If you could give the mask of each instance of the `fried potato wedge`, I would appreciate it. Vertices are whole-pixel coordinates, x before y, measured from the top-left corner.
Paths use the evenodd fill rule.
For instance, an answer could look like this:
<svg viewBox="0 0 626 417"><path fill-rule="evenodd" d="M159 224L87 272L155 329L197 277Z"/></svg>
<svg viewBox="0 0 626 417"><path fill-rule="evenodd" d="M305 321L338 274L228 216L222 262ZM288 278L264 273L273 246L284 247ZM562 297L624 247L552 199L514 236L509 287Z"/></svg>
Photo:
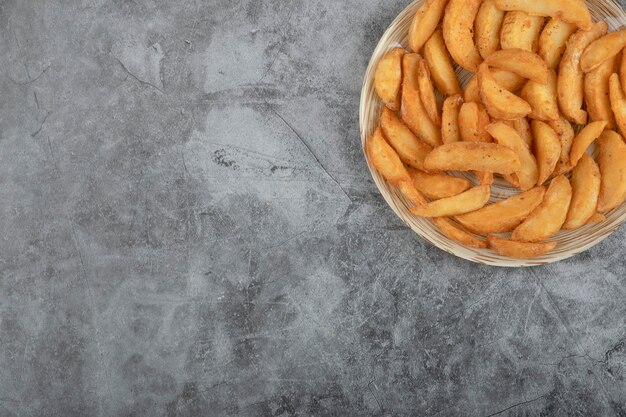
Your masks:
<svg viewBox="0 0 626 417"><path fill-rule="evenodd" d="M516 48L517 49L505 49L495 52L488 57L485 61L489 66L512 72L517 74L523 77L541 84L548 82L549 76L549 71L546 64L540 56L535 53Z"/></svg>
<svg viewBox="0 0 626 417"><path fill-rule="evenodd" d="M378 128L370 137L366 143L366 153L368 158L376 170L393 186L398 187L403 195L412 203L419 206L425 206L427 202L423 195L412 186L412 180L404 165L395 151L386 141L383 134L382 129Z"/></svg>
<svg viewBox="0 0 626 417"><path fill-rule="evenodd" d="M614 131L607 130L602 133L598 141L600 147L599 160L599 164L601 175L601 186L597 210L600 212L604 212L614 209L623 203L626 197L626 163L626 145L620 135Z"/></svg>
<svg viewBox="0 0 626 417"><path fill-rule="evenodd" d="M489 116L482 105L474 102L465 103L461 106L458 117L458 123L460 131L460 136L463 141L474 142L490 142L492 141L491 137L485 128L490 122Z"/></svg>
<svg viewBox="0 0 626 417"><path fill-rule="evenodd" d="M522 88L526 81L526 79L512 72L495 68L491 68L491 73L498 85L511 92L515 92ZM467 84L464 91L464 96L465 102L473 102L480 103L481 101L480 93L477 76L473 76Z"/></svg>
<svg viewBox="0 0 626 417"><path fill-rule="evenodd" d="M458 118L461 106L464 102L462 96L457 94L446 98L443 104L442 113L442 130L441 134L443 143L448 143L457 142L461 140Z"/></svg>
<svg viewBox="0 0 626 417"><path fill-rule="evenodd" d="M441 120L433 86L431 79L431 75L427 65L424 59L420 57L417 70L417 77L420 95L423 105L430 119L436 126L441 127Z"/></svg>
<svg viewBox="0 0 626 417"><path fill-rule="evenodd" d="M479 184L484 185L492 185L494 181L494 178L493 173L486 171L478 171L474 172L478 180Z"/></svg>
<svg viewBox="0 0 626 417"><path fill-rule="evenodd" d="M408 42L409 48L417 54L427 41L432 35L436 29L442 16L448 0L425 0L414 15L409 31L408 38Z"/></svg>
<svg viewBox="0 0 626 417"><path fill-rule="evenodd" d="M589 118L593 121L599 121L603 120L607 122L606 129L615 129L616 124L614 115L611 106L609 91L609 78L615 69L617 57L612 57L593 70L587 73L584 78L584 98Z"/></svg>
<svg viewBox="0 0 626 417"><path fill-rule="evenodd" d="M530 79L520 92L520 97L530 104L532 110L528 117L538 120L547 121L558 120L560 116L557 95L557 76L555 70L550 70L547 83L542 84Z"/></svg>
<svg viewBox="0 0 626 417"><path fill-rule="evenodd" d="M572 170L572 167L570 163L570 152L575 135L574 129L569 122L562 114L558 120L550 121L548 123L556 133L559 139L561 146L561 151L559 160L555 168L553 175L562 175Z"/></svg>
<svg viewBox="0 0 626 417"><path fill-rule="evenodd" d="M537 162L526 143L520 136L515 129L502 122L497 122L489 125L486 129L496 142L513 150L518 157L521 163L521 168L515 174L519 182L519 185L522 190L529 190L535 186L539 177L539 172Z"/></svg>
<svg viewBox="0 0 626 417"><path fill-rule="evenodd" d="M474 24L475 41L478 51L484 60L490 55L500 49L500 32L504 18L505 12L496 7L494 0L483 0L475 19Z"/></svg>
<svg viewBox="0 0 626 417"><path fill-rule="evenodd" d="M626 135L626 96L623 89L622 89L618 75L614 73L609 78L609 93L611 106L615 119L617 127L622 135Z"/></svg>
<svg viewBox="0 0 626 417"><path fill-rule="evenodd" d="M449 238L462 244L468 246L481 249L488 247L485 241L478 238L466 231L461 227L455 224L447 218L441 218L433 218L432 221L438 227L442 234Z"/></svg>
<svg viewBox="0 0 626 417"><path fill-rule="evenodd" d="M514 120L503 121L508 125L514 128L519 135L524 141L529 149L533 143L533 139L530 124L526 118L519 118Z"/></svg>
<svg viewBox="0 0 626 417"><path fill-rule="evenodd" d="M602 222L606 220L606 218L603 214L599 213L594 213L588 221L587 224L592 224Z"/></svg>
<svg viewBox="0 0 626 417"><path fill-rule="evenodd" d="M441 30L437 30L426 43L424 47L423 53L431 73L432 79L437 89L444 94L449 96L461 93L461 89L453 66L449 52L446 48Z"/></svg>
<svg viewBox="0 0 626 417"><path fill-rule="evenodd" d="M474 211L481 208L488 202L490 195L490 185L481 185L472 188L462 193L452 197L445 198L430 202L425 207L415 207L411 209L412 213L418 216L425 217L442 217L453 216Z"/></svg>
<svg viewBox="0 0 626 417"><path fill-rule="evenodd" d="M542 185L552 174L560 157L561 151L561 147L559 139L555 131L549 125L544 122L533 120L531 126L534 138L534 153L537 160L539 172L538 185Z"/></svg>
<svg viewBox="0 0 626 417"><path fill-rule="evenodd" d="M561 228L566 219L572 195L572 189L568 179L564 176L559 176L553 179L549 187L541 204L518 226L514 230L512 234L512 239L517 241L536 242L547 239L555 235Z"/></svg>
<svg viewBox="0 0 626 417"><path fill-rule="evenodd" d="M454 217L459 223L469 230L475 233L486 235L486 234L510 232L522 222L543 200L545 193L545 187L537 187L513 196L494 204L488 205L476 211Z"/></svg>
<svg viewBox="0 0 626 417"><path fill-rule="evenodd" d="M474 43L473 34L474 21L478 12L482 0L449 0L443 19L442 29L446 47L458 65L471 72L476 72L478 67L482 61L482 59Z"/></svg>
<svg viewBox="0 0 626 417"><path fill-rule="evenodd" d="M404 48L395 48L383 56L377 65L374 76L374 87L377 94L386 106L395 111L400 110L400 94L402 79L402 58L405 53Z"/></svg>
<svg viewBox="0 0 626 417"><path fill-rule="evenodd" d="M581 29L585 30L589 30L592 25L591 15L584 1L578 0L495 0L498 8L508 11L517 10L523 11L531 15L551 17L560 19L566 22L574 24Z"/></svg>
<svg viewBox="0 0 626 417"><path fill-rule="evenodd" d="M421 57L417 54L405 54L402 62L403 72L401 116L403 120L415 135L422 140L432 146L438 146L441 142L441 134L440 130L433 122L428 115L423 105L421 100L417 76L417 68Z"/></svg>
<svg viewBox="0 0 626 417"><path fill-rule="evenodd" d="M520 184L518 179L515 173L511 174L508 174L502 175L503 179L509 183L509 185L510 185L515 188L520 188Z"/></svg>
<svg viewBox="0 0 626 417"><path fill-rule="evenodd" d="M570 152L570 163L572 167L575 167L580 159L586 151L590 144L598 138L605 129L607 122L605 121L599 121L597 122L593 122L584 127L575 137Z"/></svg>
<svg viewBox="0 0 626 417"><path fill-rule="evenodd" d="M427 173L423 171L412 169L408 169L409 173L413 181L415 188L427 197L431 199L438 199L450 197L457 195L469 189L472 183L468 180L441 173Z"/></svg>
<svg viewBox="0 0 626 417"><path fill-rule="evenodd" d="M487 64L481 64L477 75L480 93L482 101L490 116L496 119L511 120L526 116L531 113L532 109L528 103L519 97L504 89L498 84L491 73Z"/></svg>
<svg viewBox="0 0 626 417"><path fill-rule="evenodd" d="M472 142L454 142L437 147L426 157L425 164L426 170L441 171L483 171L504 174L511 174L519 170L521 166L519 159L515 153L510 149L504 146L492 143Z"/></svg>
<svg viewBox="0 0 626 417"><path fill-rule="evenodd" d="M521 49L532 52L537 52L539 42L539 38L545 22L544 16L532 16L522 11L510 11L505 14L500 34L500 42L502 50L509 49Z"/></svg>
<svg viewBox="0 0 626 417"><path fill-rule="evenodd" d="M557 69L566 47L566 43L568 39L576 30L576 25L568 23L556 18L551 18L543 29L539 39L539 47L538 54L545 62L549 69Z"/></svg>
<svg viewBox="0 0 626 417"><path fill-rule="evenodd" d="M387 108L384 108L380 117L380 126L386 138L391 146L397 153L401 160L406 164L417 169L424 169L424 160L433 148L414 135L407 125L403 123L395 113Z"/></svg>
<svg viewBox="0 0 626 417"><path fill-rule="evenodd" d="M560 63L557 82L558 102L562 113L571 121L578 124L585 124L587 120L587 113L582 108L584 96L584 74L580 66L580 57L585 48L592 42L607 33L608 25L604 22L599 22L594 24L589 31L578 30L568 39L566 48ZM580 0L571 0L577 2Z"/></svg>
<svg viewBox="0 0 626 417"><path fill-rule="evenodd" d="M580 64L582 71L586 73L596 68L607 60L616 56L626 45L626 30L614 32L609 33L594 41L585 49L580 59Z"/></svg>
<svg viewBox="0 0 626 417"><path fill-rule="evenodd" d="M601 179L599 167L596 163L590 156L585 154L574 168L570 182L572 187L572 198L566 219L562 229L573 230L585 225L596 212L601 183Z"/></svg>
<svg viewBox="0 0 626 417"><path fill-rule="evenodd" d="M539 243L523 242L492 236L488 236L487 239L489 248L501 255L519 259L532 259L541 256L550 252L556 248L558 242L547 242Z"/></svg>
<svg viewBox="0 0 626 417"><path fill-rule="evenodd" d="M622 53L619 71L619 77L622 85L622 89L626 92L626 53Z"/></svg>

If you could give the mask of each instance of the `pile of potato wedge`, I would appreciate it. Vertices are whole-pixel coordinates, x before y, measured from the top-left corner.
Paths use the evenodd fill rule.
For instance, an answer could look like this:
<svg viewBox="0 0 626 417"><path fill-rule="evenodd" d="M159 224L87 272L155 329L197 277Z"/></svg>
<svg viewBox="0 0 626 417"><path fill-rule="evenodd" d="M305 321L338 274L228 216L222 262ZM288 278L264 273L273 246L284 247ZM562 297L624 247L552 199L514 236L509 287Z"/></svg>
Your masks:
<svg viewBox="0 0 626 417"><path fill-rule="evenodd" d="M609 33L607 22L593 22L584 0L425 0L414 16L408 35L408 49L393 48L378 62L374 77L374 89L384 105L379 120L379 126L366 142L366 154L371 164L410 204L413 215L430 218L445 236L470 247L491 249L504 256L527 259L543 255L555 249L557 243L549 240L561 230L573 230L588 224L605 220L604 213L621 205L626 198L626 66L626 30ZM494 176L500 176L519 192L513 196L489 205ZM463 89L455 73L455 64L474 74ZM599 149L597 161L589 155L588 148L595 142ZM475 176L475 181L459 176L454 172L468 172Z"/></svg>

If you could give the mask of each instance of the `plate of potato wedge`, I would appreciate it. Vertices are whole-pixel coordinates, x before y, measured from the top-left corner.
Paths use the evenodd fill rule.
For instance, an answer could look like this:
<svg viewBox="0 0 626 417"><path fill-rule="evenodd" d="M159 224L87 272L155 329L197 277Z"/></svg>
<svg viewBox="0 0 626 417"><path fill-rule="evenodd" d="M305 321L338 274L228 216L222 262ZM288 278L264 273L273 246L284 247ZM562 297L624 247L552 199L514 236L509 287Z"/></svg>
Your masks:
<svg viewBox="0 0 626 417"><path fill-rule="evenodd" d="M569 258L599 243L626 221L626 29L626 12L612 0L417 0L408 5L385 32L373 54L364 79L360 105L360 125L363 150L374 181L390 207L414 231L437 247L464 259L490 265L516 267L540 265Z"/></svg>

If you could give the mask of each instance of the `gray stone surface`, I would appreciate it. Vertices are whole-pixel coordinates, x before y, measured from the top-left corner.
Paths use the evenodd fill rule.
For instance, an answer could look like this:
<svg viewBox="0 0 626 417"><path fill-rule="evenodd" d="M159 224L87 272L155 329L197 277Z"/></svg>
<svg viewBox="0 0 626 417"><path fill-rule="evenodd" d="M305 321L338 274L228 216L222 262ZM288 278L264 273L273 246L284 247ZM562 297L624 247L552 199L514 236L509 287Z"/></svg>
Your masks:
<svg viewBox="0 0 626 417"><path fill-rule="evenodd" d="M364 68L379 36L407 1L329 1L5 0L0 3L0 351L0 416L273 416L626 415L626 293L624 228L590 251L571 260L536 269L506 270L472 264L435 249L406 228L385 204L369 176L359 145L357 102Z"/></svg>

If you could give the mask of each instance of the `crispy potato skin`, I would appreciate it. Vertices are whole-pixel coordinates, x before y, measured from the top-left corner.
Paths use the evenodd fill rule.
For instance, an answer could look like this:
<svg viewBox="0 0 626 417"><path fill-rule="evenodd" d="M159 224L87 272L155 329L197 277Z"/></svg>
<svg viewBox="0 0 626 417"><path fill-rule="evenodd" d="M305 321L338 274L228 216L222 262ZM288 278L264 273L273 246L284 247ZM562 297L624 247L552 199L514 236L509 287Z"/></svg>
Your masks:
<svg viewBox="0 0 626 417"><path fill-rule="evenodd" d="M551 18L543 29L539 39L539 48L538 53L547 65L549 69L557 69L566 47L566 43L568 39L576 30L576 25L554 18Z"/></svg>
<svg viewBox="0 0 626 417"><path fill-rule="evenodd" d="M474 42L473 35L473 29L474 21L479 9L482 0L449 0L443 20L442 29L446 46L451 55L458 65L471 72L476 72L478 67L482 61L482 59Z"/></svg>
<svg viewBox="0 0 626 417"><path fill-rule="evenodd" d="M409 169L409 173L413 181L413 184L417 190L421 192L427 197L431 199L438 199L451 197L466 191L470 188L471 184L469 180L448 175L441 173L426 173L426 172L413 169Z"/></svg>
<svg viewBox="0 0 626 417"><path fill-rule="evenodd" d="M418 53L434 32L439 22L447 4L448 0L426 0L420 7L414 16L409 31L408 40L409 48L414 52Z"/></svg>
<svg viewBox="0 0 626 417"><path fill-rule="evenodd" d="M615 73L609 76L609 92L611 108L615 118L616 124L622 136L626 133L626 95L621 87L619 76Z"/></svg>
<svg viewBox="0 0 626 417"><path fill-rule="evenodd" d="M419 90L422 103L430 119L437 127L441 127L441 120L433 86L431 79L431 75L427 65L424 59L420 57L418 62L417 75Z"/></svg>
<svg viewBox="0 0 626 417"><path fill-rule="evenodd" d="M601 135L598 141L600 147L599 162L601 177L601 186L597 210L600 212L604 212L614 209L623 203L626 198L626 163L626 145L621 137L617 132L609 130L605 130Z"/></svg>
<svg viewBox="0 0 626 417"><path fill-rule="evenodd" d="M491 73L498 85L513 93L519 90L526 83L526 79L519 75L512 72L503 70L496 68L491 68ZM464 98L465 102L472 102L481 103L480 93L477 76L473 76L467 84L464 91Z"/></svg>
<svg viewBox="0 0 626 417"><path fill-rule="evenodd" d="M540 56L536 54L519 48L513 49L505 49L495 52L488 57L485 61L489 66L512 72L541 84L548 82L550 73L546 64Z"/></svg>
<svg viewBox="0 0 626 417"><path fill-rule="evenodd" d="M596 212L601 183L601 179L599 167L596 163L590 156L585 154L580 160L574 169L571 177L572 193L572 198L571 202L563 229L570 230L576 229L586 224L589 220Z"/></svg>
<svg viewBox="0 0 626 417"><path fill-rule="evenodd" d="M503 121L508 125L514 128L516 131L524 141L529 148L532 146L533 140L530 124L526 118L518 118L518 119L507 121Z"/></svg>
<svg viewBox="0 0 626 417"><path fill-rule="evenodd" d="M539 172L538 185L542 185L552 174L560 158L561 148L559 139L555 131L547 123L537 120L533 120L531 124L534 140L534 153L537 160Z"/></svg>
<svg viewBox="0 0 626 417"><path fill-rule="evenodd" d="M473 142L491 142L492 138L487 131L486 128L490 121L489 116L482 105L474 102L469 102L462 105L459 112L458 121L461 139L464 141Z"/></svg>
<svg viewBox="0 0 626 417"><path fill-rule="evenodd" d="M530 79L520 92L520 97L530 104L532 110L529 116L530 118L543 121L551 121L558 120L560 115L557 96L557 76L555 70L550 70L547 82L543 84Z"/></svg>
<svg viewBox="0 0 626 417"><path fill-rule="evenodd" d="M387 108L384 108L381 114L380 121L380 126L386 139L398 154L401 160L406 164L417 169L423 169L424 165L424 160L432 149L429 145L422 141L413 134L407 125L403 123L401 119L393 112Z"/></svg>
<svg viewBox="0 0 626 417"><path fill-rule="evenodd" d="M448 96L461 93L461 89L452 63L450 55L445 45L443 36L441 30L436 30L427 42L424 47L423 53L431 73L432 79L438 90Z"/></svg>
<svg viewBox="0 0 626 417"><path fill-rule="evenodd" d="M485 241L476 237L464 230L447 218L432 218L433 222L445 236L464 245L476 248L483 249L487 247L487 245Z"/></svg>
<svg viewBox="0 0 626 417"><path fill-rule="evenodd" d="M508 11L517 10L523 11L529 14L539 16L546 16L560 19L566 22L574 24L582 30L590 30L592 26L592 22L590 13L585 3L579 0L495 0L496 4L499 9Z"/></svg>
<svg viewBox="0 0 626 417"><path fill-rule="evenodd" d="M607 123L606 121L597 121L589 124L582 129L574 139L570 153L570 163L572 167L575 167L591 143L599 137L605 128Z"/></svg>
<svg viewBox="0 0 626 417"><path fill-rule="evenodd" d="M500 49L500 32L504 18L505 12L496 7L494 0L483 0L478 12L474 24L475 40L478 51L484 60L490 55Z"/></svg>
<svg viewBox="0 0 626 417"><path fill-rule="evenodd" d="M443 171L453 170L464 171L484 171L502 174L511 174L517 171L521 166L519 159L515 153L510 149L504 146L492 143L472 142L456 142L445 144L435 149L426 157L425 164L426 170Z"/></svg>
<svg viewBox="0 0 626 417"><path fill-rule="evenodd" d="M521 169L515 173L518 180L521 190L528 190L534 187L537 183L539 176L537 161L524 141L513 127L511 127L503 122L497 122L487 126L487 130L496 142L513 150L517 155L521 163Z"/></svg>
<svg viewBox="0 0 626 417"><path fill-rule="evenodd" d="M424 207L416 207L411 209L412 213L418 216L425 217L443 217L452 216L469 212L474 211L482 207L488 202L490 195L490 185L481 185L472 188L460 194L451 197L445 198L430 202Z"/></svg>
<svg viewBox="0 0 626 417"><path fill-rule="evenodd" d="M572 167L570 163L570 152L575 135L574 129L569 121L561 114L558 120L547 122L557 134L561 147L561 152L559 160L555 168L554 175L561 175L571 171Z"/></svg>
<svg viewBox="0 0 626 417"><path fill-rule="evenodd" d="M484 207L476 211L454 217L458 222L469 230L473 232L485 235L493 233L501 233L510 232L522 222L543 200L545 193L545 187L537 187L513 196L499 202Z"/></svg>
<svg viewBox="0 0 626 417"><path fill-rule="evenodd" d="M461 137L458 120L460 108L464 101L461 95L457 94L449 97L444 101L442 111L442 140L444 144L447 143L457 142L461 140Z"/></svg>
<svg viewBox="0 0 626 417"><path fill-rule="evenodd" d="M402 81L402 57L405 53L404 49L400 48L395 48L387 53L378 63L374 75L374 87L377 94L386 106L395 111L400 110L400 89Z"/></svg>
<svg viewBox="0 0 626 417"><path fill-rule="evenodd" d="M532 16L522 11L508 11L504 18L500 34L500 42L502 50L509 49L522 49L531 52L538 52L539 38L544 25L545 19L541 16Z"/></svg>
<svg viewBox="0 0 626 417"><path fill-rule="evenodd" d="M503 120L513 120L518 118L527 116L532 110L530 106L527 102L498 85L486 63L480 65L478 73L478 81L481 99L491 117Z"/></svg>
<svg viewBox="0 0 626 417"><path fill-rule="evenodd" d="M489 247L500 255L521 259L532 259L541 256L550 252L556 248L557 242L532 243L526 242L520 242L495 236L488 236L487 239Z"/></svg>
<svg viewBox="0 0 626 417"><path fill-rule="evenodd" d="M558 103L562 113L572 122L583 125L587 120L587 113L582 108L584 96L584 74L580 66L580 57L585 48L592 42L607 33L608 25L604 22L599 22L594 24L589 31L585 31L579 30L568 39L566 48L560 63L557 83Z"/></svg>
<svg viewBox="0 0 626 417"><path fill-rule="evenodd" d="M626 30L609 33L591 43L584 51L581 57L580 66L582 71L586 73L593 70L609 59L614 57L623 49L626 44Z"/></svg>
<svg viewBox="0 0 626 417"><path fill-rule="evenodd" d="M607 121L606 129L615 129L616 125L615 117L612 110L609 92L609 78L616 68L617 55L604 62L599 66L585 75L584 82L584 97L589 117L592 121Z"/></svg>

